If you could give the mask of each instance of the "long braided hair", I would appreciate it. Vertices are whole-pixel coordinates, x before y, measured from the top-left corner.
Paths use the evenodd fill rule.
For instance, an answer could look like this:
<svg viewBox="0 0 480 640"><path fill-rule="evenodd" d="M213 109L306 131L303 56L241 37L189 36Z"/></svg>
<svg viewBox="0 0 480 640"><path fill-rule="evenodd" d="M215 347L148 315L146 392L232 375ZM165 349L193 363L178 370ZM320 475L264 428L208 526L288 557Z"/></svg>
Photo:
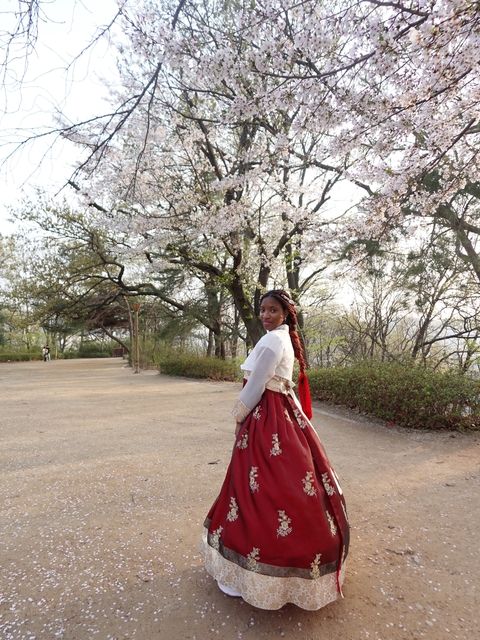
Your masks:
<svg viewBox="0 0 480 640"><path fill-rule="evenodd" d="M274 289L263 294L260 300L260 304L266 297L271 297L278 301L286 313L286 323L289 327L289 333L295 356L299 363L299 367L300 371L298 385L301 404L304 412L308 418L312 417L311 399L308 379L305 372L307 368L305 353L303 344L298 331L298 325L297 312L294 301L288 293L282 289Z"/></svg>

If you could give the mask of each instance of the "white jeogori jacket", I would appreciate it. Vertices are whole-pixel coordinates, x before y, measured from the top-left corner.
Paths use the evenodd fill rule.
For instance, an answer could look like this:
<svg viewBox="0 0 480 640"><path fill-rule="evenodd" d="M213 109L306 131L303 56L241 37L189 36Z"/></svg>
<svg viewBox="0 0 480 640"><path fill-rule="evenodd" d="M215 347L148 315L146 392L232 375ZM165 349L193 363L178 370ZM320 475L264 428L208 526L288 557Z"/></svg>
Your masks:
<svg viewBox="0 0 480 640"><path fill-rule="evenodd" d="M282 324L262 337L248 356L241 366L247 380L232 411L233 415L238 422L243 422L250 412L255 408L267 387L276 390L288 390L294 387L292 381L294 358L294 352L289 333L289 328L287 324Z"/></svg>

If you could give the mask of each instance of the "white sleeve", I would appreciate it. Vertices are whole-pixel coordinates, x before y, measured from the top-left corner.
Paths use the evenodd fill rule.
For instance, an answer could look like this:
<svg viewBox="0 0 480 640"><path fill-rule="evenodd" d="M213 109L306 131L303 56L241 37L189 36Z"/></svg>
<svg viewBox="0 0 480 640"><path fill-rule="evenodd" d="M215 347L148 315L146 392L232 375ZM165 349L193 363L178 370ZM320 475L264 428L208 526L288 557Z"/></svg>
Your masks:
<svg viewBox="0 0 480 640"><path fill-rule="evenodd" d="M242 422L258 403L265 389L266 384L275 374L276 367L282 356L282 345L273 344L273 350L270 346L264 346L260 347L255 363L255 366L242 390L236 403L233 408L232 413L238 422Z"/></svg>

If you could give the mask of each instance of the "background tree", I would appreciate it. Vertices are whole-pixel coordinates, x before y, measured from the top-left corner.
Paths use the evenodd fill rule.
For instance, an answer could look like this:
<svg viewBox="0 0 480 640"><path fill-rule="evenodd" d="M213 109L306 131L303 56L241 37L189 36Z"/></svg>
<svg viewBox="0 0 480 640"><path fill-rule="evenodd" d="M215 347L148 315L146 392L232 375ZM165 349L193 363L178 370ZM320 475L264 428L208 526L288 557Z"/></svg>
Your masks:
<svg viewBox="0 0 480 640"><path fill-rule="evenodd" d="M422 240L425 228L435 222L435 242L447 233L458 259L478 278L478 62L474 54L478 39L479 16L475 3L467 0L385 3L369 0L353 5L345 0L320 5L313 1L268 0L252 3L213 1L203 5L189 0L123 3L107 30L118 43L120 86L112 95L112 109L85 122L61 122L51 133L66 136L86 152L70 183L88 205L88 234L102 262L105 277L129 295L153 295L183 313L192 308L200 321L199 306L188 296L194 291L197 303L214 291L218 302L227 291L245 328L247 340L254 343L263 332L255 316L261 291L275 283L287 284L299 301L333 261L347 256L360 262L363 256L401 244L404 233ZM402 307L387 309L395 285L377 273L374 314L360 323L371 341L366 353L378 352L389 358L391 338L403 332L394 328ZM418 294L421 327L412 350L426 358L428 347L444 340L443 333L429 334L440 320L435 314L442 302ZM189 273L185 281L171 298L158 284L164 271L172 268ZM222 343L219 319L231 316L217 307L217 318L203 325ZM430 260L428 270L448 279L440 260ZM408 287L420 286L420 273L410 272ZM340 207L340 188L347 190L348 195ZM454 286L454 275L444 287Z"/></svg>

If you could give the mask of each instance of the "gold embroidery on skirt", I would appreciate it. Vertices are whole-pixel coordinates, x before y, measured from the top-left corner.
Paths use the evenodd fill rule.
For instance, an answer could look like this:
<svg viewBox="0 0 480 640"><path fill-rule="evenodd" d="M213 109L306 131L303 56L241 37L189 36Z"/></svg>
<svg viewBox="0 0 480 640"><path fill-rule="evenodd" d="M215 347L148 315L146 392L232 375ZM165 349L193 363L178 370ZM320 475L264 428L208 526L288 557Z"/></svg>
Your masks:
<svg viewBox="0 0 480 640"><path fill-rule="evenodd" d="M303 429L307 426L307 423L300 411L296 408L293 408L293 412L300 428Z"/></svg>
<svg viewBox="0 0 480 640"><path fill-rule="evenodd" d="M252 466L249 473L249 484L251 492L253 493L259 490L259 485L257 481L258 473L258 467L254 466Z"/></svg>
<svg viewBox="0 0 480 640"><path fill-rule="evenodd" d="M243 434L242 438L237 441L236 447L240 449L246 449L248 446L248 432L247 432Z"/></svg>
<svg viewBox="0 0 480 640"><path fill-rule="evenodd" d="M234 497L231 497L230 502L230 509L227 515L227 519L230 523L231 522L235 521L238 517L238 505Z"/></svg>
<svg viewBox="0 0 480 640"><path fill-rule="evenodd" d="M334 536L335 536L337 532L337 528L333 518L331 514L327 511L326 510L326 514L329 522L330 531L333 537Z"/></svg>
<svg viewBox="0 0 480 640"><path fill-rule="evenodd" d="M272 447L270 451L270 455L272 456L276 456L281 454L282 452L280 445L278 433L274 433L273 435L272 433Z"/></svg>
<svg viewBox="0 0 480 640"><path fill-rule="evenodd" d="M310 496L315 496L316 494L316 489L314 485L313 472L309 471L306 474L305 478L302 479L302 484L303 482L304 487L303 489L306 494Z"/></svg>
<svg viewBox="0 0 480 640"><path fill-rule="evenodd" d="M259 420L261 416L261 407L262 406L258 405L253 412L253 415L254 419Z"/></svg>
<svg viewBox="0 0 480 640"><path fill-rule="evenodd" d="M278 510L278 516L279 526L277 529L277 536L285 537L290 534L293 530L291 526L291 518L288 517L284 510Z"/></svg>
<svg viewBox="0 0 480 640"><path fill-rule="evenodd" d="M254 547L251 552L247 555L247 559L246 568L251 571L259 571L258 562L260 559L259 552L259 548Z"/></svg>
<svg viewBox="0 0 480 640"><path fill-rule="evenodd" d="M291 417L290 416L286 408L284 410L284 414L285 418L288 422L292 423Z"/></svg>
<svg viewBox="0 0 480 640"><path fill-rule="evenodd" d="M323 485L327 494L331 497L334 493L335 495L335 490L333 486L330 483L330 479L329 475L326 472L322 474L322 479Z"/></svg>
<svg viewBox="0 0 480 640"><path fill-rule="evenodd" d="M311 564L311 578L316 579L320 578L320 571L319 567L322 554L317 554L314 560Z"/></svg>
<svg viewBox="0 0 480 640"><path fill-rule="evenodd" d="M224 527L220 526L212 533L210 541L211 542L211 546L218 551L219 549L219 544L221 532L222 532Z"/></svg>

